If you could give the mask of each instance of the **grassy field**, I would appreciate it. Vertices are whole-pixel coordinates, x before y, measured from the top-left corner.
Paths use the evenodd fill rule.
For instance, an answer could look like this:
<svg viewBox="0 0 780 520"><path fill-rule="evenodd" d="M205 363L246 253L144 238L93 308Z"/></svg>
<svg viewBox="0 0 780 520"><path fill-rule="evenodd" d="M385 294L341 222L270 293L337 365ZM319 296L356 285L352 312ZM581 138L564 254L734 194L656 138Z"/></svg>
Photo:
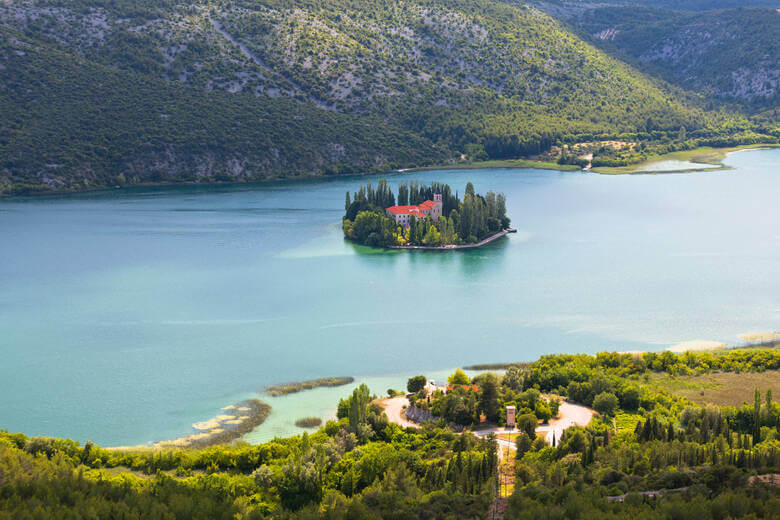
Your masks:
<svg viewBox="0 0 780 520"><path fill-rule="evenodd" d="M716 373L683 377L663 376L656 379L658 385L674 393L685 397L699 404L713 404L723 406L738 406L746 402L752 402L755 388L759 388L763 395L767 389L771 388L776 396L780 391L780 371L767 371L755 373Z"/></svg>
<svg viewBox="0 0 780 520"><path fill-rule="evenodd" d="M509 159L505 160L496 160L469 162L451 164L437 165L427 167L415 168L403 171L420 171L435 170L458 169L478 169L501 168L536 169L541 169L565 171L577 171L582 169L578 166L574 165L563 165L552 162L548 162L523 159Z"/></svg>

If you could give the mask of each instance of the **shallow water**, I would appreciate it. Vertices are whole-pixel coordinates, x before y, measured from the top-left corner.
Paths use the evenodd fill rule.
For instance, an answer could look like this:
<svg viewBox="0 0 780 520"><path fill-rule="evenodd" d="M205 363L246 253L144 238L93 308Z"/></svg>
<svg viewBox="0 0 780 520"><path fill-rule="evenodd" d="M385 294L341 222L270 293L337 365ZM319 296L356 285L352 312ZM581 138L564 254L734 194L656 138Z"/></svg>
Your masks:
<svg viewBox="0 0 780 520"><path fill-rule="evenodd" d="M461 192L469 179L479 191L504 191L517 234L479 250L450 252L376 251L344 243L339 228L345 189L354 190L368 179L352 178L246 186L116 190L99 194L0 201L0 426L13 431L88 439L107 445L143 443L191 433L191 424L217 415L221 407L251 396L268 384L327 376L353 375L375 381L375 393L400 386L411 372L446 370L463 364L533 359L544 353L663 348L680 341L700 338L736 342L736 335L751 330L780 330L780 149L735 154L726 161L736 169L685 175L610 176L531 170L438 171L394 175L391 180L446 181ZM289 433L296 417L328 413L349 387L302 393L277 403L271 418L250 439Z"/></svg>
<svg viewBox="0 0 780 520"><path fill-rule="evenodd" d="M714 168L713 165L688 161L674 160L665 160L661 161L657 161L637 168L635 172L682 172L688 170L699 170L703 169Z"/></svg>

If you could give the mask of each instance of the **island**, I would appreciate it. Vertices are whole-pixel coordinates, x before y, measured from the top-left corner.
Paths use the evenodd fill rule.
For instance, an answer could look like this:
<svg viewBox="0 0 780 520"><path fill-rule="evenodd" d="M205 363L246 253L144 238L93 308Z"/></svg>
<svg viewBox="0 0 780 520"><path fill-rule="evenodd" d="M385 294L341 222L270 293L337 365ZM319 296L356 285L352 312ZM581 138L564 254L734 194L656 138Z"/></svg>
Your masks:
<svg viewBox="0 0 780 520"><path fill-rule="evenodd" d="M429 186L422 186L413 181L399 184L397 198L385 179L380 179L376 188L370 183L351 195L347 190L342 225L345 238L366 246L402 249L437 249L448 250L480 247L517 230L509 228L510 220L506 213L506 200L504 195L488 191L484 196L476 193L471 182L467 182L463 199L446 184L434 182Z"/></svg>

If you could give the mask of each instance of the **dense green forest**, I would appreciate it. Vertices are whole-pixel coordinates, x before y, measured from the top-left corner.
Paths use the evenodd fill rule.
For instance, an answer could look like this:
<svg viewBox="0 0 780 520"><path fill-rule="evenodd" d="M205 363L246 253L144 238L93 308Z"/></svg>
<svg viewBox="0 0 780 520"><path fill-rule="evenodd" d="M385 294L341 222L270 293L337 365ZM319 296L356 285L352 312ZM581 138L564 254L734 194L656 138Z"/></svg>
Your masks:
<svg viewBox="0 0 780 520"><path fill-rule="evenodd" d="M687 381L695 375L738 372L756 379L780 368L780 350L743 349L711 353L670 353L574 355L547 355L532 363L509 365L504 374L481 373L471 380L460 370L449 379L456 397L471 391L477 412L501 422L499 410L509 403L518 406L522 431L516 438L510 469L514 481L504 519L544 518L557 519L605 518L680 519L775 518L780 507L780 489L757 477L780 472L780 408L770 388L756 388L751 401L738 406L698 405L663 386L668 381ZM126 518L423 519L490 518L491 504L498 500L496 478L500 470L495 437L453 432L446 419L407 429L391 424L363 385L338 403L338 421L331 421L315 433L281 439L254 446L242 443L196 450L134 451L108 450L86 443L0 432L0 518ZM587 427L571 427L551 446L532 431L558 398L592 405L599 413ZM411 378L410 388L422 393L425 378ZM430 397L421 393L414 399L419 407ZM660 497L639 494L648 491L661 492Z"/></svg>
<svg viewBox="0 0 780 520"><path fill-rule="evenodd" d="M475 193L473 183L467 183L462 201L448 184L434 183L429 187L421 186L412 181L408 184L400 183L398 191L398 206L417 205L434 198L434 193L442 194L442 216L437 220L430 218L411 216L408 226L401 226L386 212L386 208L396 205L396 198L385 179L380 179L376 188L370 183L362 187L351 196L347 191L345 205L345 215L342 220L342 226L345 237L358 243L375 247L396 246L435 246L470 244L478 242L508 227L511 221L506 215L506 201L504 195L489 191L483 196Z"/></svg>
<svg viewBox="0 0 780 520"><path fill-rule="evenodd" d="M776 142L779 135L776 110L748 116L740 108L726 109L693 93L643 74L578 36L566 25L527 4L489 0L427 0L363 2L352 0L276 0L200 1L192 3L83 0L33 0L0 4L0 195L50 190L73 190L141 183L248 181L271 178L369 172L479 158L501 159L530 156L549 151L553 145L630 136L652 148L677 139L682 127L694 143ZM777 24L750 22L751 36L736 54L707 61L751 64L753 43L770 41ZM636 155L618 159L623 163L642 159ZM777 46L764 48L770 61Z"/></svg>

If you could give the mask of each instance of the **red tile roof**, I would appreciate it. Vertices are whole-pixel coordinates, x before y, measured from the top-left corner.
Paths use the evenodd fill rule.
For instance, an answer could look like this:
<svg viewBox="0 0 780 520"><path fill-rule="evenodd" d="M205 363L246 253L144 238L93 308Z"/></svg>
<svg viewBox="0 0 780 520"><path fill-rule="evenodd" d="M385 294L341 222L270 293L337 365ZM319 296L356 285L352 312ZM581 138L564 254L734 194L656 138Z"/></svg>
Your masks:
<svg viewBox="0 0 780 520"><path fill-rule="evenodd" d="M392 206L385 209L389 212L395 214L404 214L419 210L417 206Z"/></svg>
<svg viewBox="0 0 780 520"><path fill-rule="evenodd" d="M411 214L418 218L423 218L428 217L428 214L423 211L425 210L429 210L437 204L432 201L428 200L419 205L393 206L386 208L388 212L399 215L404 214Z"/></svg>
<svg viewBox="0 0 780 520"><path fill-rule="evenodd" d="M427 214L421 211L419 206L394 206L386 208L387 212L398 215L409 214L414 216L417 218L426 218L429 216Z"/></svg>

